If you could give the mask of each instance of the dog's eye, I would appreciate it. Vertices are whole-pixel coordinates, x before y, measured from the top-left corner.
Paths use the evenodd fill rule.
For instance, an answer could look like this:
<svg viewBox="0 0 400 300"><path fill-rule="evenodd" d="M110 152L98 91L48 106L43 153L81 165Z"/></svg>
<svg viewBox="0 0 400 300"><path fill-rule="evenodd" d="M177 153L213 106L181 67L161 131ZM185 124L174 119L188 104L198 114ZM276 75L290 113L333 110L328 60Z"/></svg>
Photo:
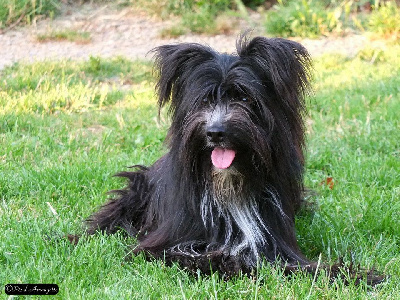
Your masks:
<svg viewBox="0 0 400 300"><path fill-rule="evenodd" d="M240 96L236 98L236 101L239 102L249 102L249 98L242 96Z"/></svg>
<svg viewBox="0 0 400 300"><path fill-rule="evenodd" d="M202 101L202 103L208 103L209 102L208 98L203 98Z"/></svg>

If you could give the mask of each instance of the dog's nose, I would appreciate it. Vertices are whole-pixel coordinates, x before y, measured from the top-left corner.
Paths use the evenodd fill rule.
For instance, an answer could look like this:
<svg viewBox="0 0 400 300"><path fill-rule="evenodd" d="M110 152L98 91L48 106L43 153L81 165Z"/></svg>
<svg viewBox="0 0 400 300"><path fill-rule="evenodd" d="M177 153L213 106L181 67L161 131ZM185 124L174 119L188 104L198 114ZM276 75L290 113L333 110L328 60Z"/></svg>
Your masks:
<svg viewBox="0 0 400 300"><path fill-rule="evenodd" d="M222 142L224 140L225 134L225 129L223 126L219 125L213 125L215 126L211 126L207 129L207 133L206 133L209 140L210 141L216 143Z"/></svg>

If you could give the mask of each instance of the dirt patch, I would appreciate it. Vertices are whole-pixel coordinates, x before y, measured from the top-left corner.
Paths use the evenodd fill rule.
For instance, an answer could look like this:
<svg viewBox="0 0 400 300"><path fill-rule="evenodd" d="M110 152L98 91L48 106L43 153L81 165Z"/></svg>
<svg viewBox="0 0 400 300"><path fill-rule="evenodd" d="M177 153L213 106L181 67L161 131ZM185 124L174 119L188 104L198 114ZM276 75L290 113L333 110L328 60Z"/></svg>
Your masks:
<svg viewBox="0 0 400 300"><path fill-rule="evenodd" d="M253 35L262 34L261 25L262 21L260 15L256 13L251 13L249 22L241 21L239 27L231 33L211 36L187 34L178 38L164 39L160 38L161 30L171 25L171 21L163 21L143 13L127 8L118 11L109 5L100 5L86 4L79 6L64 6L61 15L54 20L43 20L29 27L15 28L0 35L0 69L19 61L31 62L35 61L64 59L85 60L91 56L99 56L108 57L120 55L133 59L138 58L152 58L148 53L152 48L163 44L183 42L193 42L207 44L221 52L231 53L235 51L235 43L239 33L249 29L253 29ZM324 38L316 40L306 39L299 41L308 49L312 56L316 56L326 53L340 53L351 56L371 42L363 35L350 35L345 37L335 38ZM90 32L91 42L87 44L82 44L65 41L49 42L41 43L36 40L37 35L53 30L63 30L65 29Z"/></svg>

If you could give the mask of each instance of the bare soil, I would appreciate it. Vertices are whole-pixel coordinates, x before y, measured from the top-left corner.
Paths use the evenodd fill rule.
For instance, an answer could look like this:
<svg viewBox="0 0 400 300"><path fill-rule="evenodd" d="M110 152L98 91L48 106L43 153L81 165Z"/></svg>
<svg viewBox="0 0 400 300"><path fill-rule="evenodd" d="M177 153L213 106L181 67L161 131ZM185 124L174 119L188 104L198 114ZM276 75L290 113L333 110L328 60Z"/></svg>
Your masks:
<svg viewBox="0 0 400 300"><path fill-rule="evenodd" d="M13 29L0 33L0 69L19 61L28 62L48 60L71 59L85 60L91 56L99 56L108 57L120 55L133 59L138 58L151 58L149 51L155 47L163 44L183 42L195 42L209 45L221 52L235 53L235 43L239 34L249 29L253 31L253 35L262 34L261 26L262 22L260 14L250 13L250 21L240 21L237 28L228 33L214 36L187 34L178 38L164 39L160 37L161 30L171 25L174 20L164 21L131 8L117 9L110 5L100 5L86 4L84 5L65 5L60 16L52 20L41 20L32 25ZM309 39L298 39L309 51L313 57L326 53L337 53L352 56L371 42L365 36L352 34L344 37L327 37L315 40ZM69 29L90 32L91 41L85 44L63 41L38 42L36 38L38 34L56 30L64 30Z"/></svg>

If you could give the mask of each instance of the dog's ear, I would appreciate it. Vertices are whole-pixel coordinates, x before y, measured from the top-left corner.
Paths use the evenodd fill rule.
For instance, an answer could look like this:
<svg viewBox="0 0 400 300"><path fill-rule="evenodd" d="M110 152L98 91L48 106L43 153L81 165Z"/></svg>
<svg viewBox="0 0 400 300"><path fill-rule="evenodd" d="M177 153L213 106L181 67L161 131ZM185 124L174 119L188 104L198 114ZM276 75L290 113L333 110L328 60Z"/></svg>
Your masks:
<svg viewBox="0 0 400 300"><path fill-rule="evenodd" d="M250 65L255 68L258 74L263 74L263 85L267 82L272 84L275 91L278 97L290 106L301 103L289 103L294 101L298 102L309 88L311 61L310 57L306 49L299 43L285 39L275 38L270 39L262 37L258 37L248 40L245 35L238 40L237 47L238 55L245 60L250 60Z"/></svg>
<svg viewBox="0 0 400 300"><path fill-rule="evenodd" d="M193 43L181 43L183 44L170 45L166 45L155 48L153 51L155 59L155 67L158 73L158 81L156 88L158 95L158 100L159 108L163 107L170 99L171 101L170 111L174 111L178 107L181 100L186 83L189 81L189 77L192 77L195 68L214 57L214 51L209 47Z"/></svg>

